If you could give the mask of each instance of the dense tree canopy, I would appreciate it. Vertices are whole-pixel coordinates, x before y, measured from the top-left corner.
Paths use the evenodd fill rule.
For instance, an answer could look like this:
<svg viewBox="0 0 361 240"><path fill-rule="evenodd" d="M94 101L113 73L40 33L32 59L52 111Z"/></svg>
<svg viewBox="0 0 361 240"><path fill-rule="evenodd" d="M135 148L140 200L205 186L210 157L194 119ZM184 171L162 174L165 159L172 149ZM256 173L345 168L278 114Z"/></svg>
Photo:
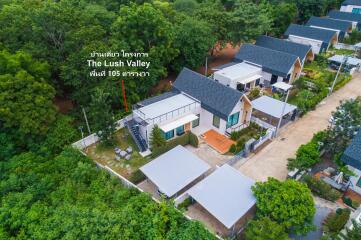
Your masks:
<svg viewBox="0 0 361 240"><path fill-rule="evenodd" d="M262 217L267 217L276 222L285 228L287 232L293 232L297 234L302 234L306 233L314 228L313 223L313 217L315 213L315 209L313 200L310 189L303 183L293 180L288 180L281 182L273 178L269 178L267 182L258 182L253 188L254 195L256 196L257 202L257 216Z"/></svg>
<svg viewBox="0 0 361 240"><path fill-rule="evenodd" d="M247 226L245 234L246 240L266 240L264 239L271 240L289 240L288 234L285 231L284 227L273 221L269 218L265 217L258 220L254 220L249 222L248 226Z"/></svg>
<svg viewBox="0 0 361 240"><path fill-rule="evenodd" d="M0 162L0 225L0 239L7 239L140 239L194 239L194 235L199 239L214 239L214 237L198 223L186 220L174 207L166 202L159 204L151 200L149 196L130 189L124 188L116 179L111 177L105 172L95 167L91 160L85 157L75 150L67 149L54 158L46 158L30 152L15 156L11 160Z"/></svg>

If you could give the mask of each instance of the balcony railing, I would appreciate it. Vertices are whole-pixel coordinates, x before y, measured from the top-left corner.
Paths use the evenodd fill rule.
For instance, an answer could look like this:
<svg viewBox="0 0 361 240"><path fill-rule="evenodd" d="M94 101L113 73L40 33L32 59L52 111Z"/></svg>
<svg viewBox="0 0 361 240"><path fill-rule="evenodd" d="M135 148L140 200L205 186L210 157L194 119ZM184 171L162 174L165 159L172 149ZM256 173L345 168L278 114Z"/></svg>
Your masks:
<svg viewBox="0 0 361 240"><path fill-rule="evenodd" d="M137 109L133 110L133 112L137 114L141 119L149 124L157 124L174 118L188 112L201 106L200 102L195 101L195 102L173 110L164 114L162 114L153 118L146 118L146 116L141 110Z"/></svg>

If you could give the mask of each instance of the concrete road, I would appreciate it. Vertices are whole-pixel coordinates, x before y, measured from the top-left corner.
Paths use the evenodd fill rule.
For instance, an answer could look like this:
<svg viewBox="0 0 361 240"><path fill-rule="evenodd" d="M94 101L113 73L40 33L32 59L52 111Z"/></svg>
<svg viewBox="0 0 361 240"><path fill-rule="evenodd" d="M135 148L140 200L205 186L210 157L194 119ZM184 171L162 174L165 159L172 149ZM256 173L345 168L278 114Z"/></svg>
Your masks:
<svg viewBox="0 0 361 240"><path fill-rule="evenodd" d="M287 159L294 157L296 152L300 145L304 144L310 141L314 134L327 128L329 119L332 113L340 103L340 101L361 96L361 73L358 73L347 85L335 92L321 103L319 105L315 110L308 113L303 117L297 121L288 125L281 129L279 136L263 149L255 155L250 156L243 162L235 166L241 172L257 181L266 181L268 177L273 177L282 180L286 178L288 172L287 167Z"/></svg>

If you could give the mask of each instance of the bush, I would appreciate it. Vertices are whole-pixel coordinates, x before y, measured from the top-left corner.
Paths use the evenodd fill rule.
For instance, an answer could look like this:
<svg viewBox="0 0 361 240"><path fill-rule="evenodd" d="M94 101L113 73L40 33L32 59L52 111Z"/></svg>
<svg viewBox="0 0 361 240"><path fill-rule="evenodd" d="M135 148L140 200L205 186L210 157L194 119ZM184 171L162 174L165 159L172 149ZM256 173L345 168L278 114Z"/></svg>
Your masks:
<svg viewBox="0 0 361 240"><path fill-rule="evenodd" d="M303 180L311 190L314 193L322 198L323 198L330 201L335 201L341 197L341 193L334 189L329 185L321 180L320 180L313 176L308 174L303 177Z"/></svg>
<svg viewBox="0 0 361 240"><path fill-rule="evenodd" d="M198 147L199 144L198 137L194 134L190 132L189 133L189 144L193 146L194 147Z"/></svg>
<svg viewBox="0 0 361 240"><path fill-rule="evenodd" d="M325 231L330 233L333 234L338 234L343 228L347 222L349 218L350 214L351 211L348 209L344 209L342 210L337 211L339 212L329 214L329 215L326 220L325 229Z"/></svg>
<svg viewBox="0 0 361 240"><path fill-rule="evenodd" d="M132 183L137 184L138 184L145 180L146 178L146 177L139 169L137 170L131 174L129 179Z"/></svg>
<svg viewBox="0 0 361 240"><path fill-rule="evenodd" d="M251 100L253 100L259 97L260 95L260 90L257 86L256 88L253 88L248 95L248 98Z"/></svg>
<svg viewBox="0 0 361 240"><path fill-rule="evenodd" d="M292 170L296 168L301 170L305 170L312 167L321 160L320 157L320 153L319 149L318 144L315 143L311 141L312 142L300 146L296 153L296 158L292 159L289 159L288 166L289 169Z"/></svg>
<svg viewBox="0 0 361 240"><path fill-rule="evenodd" d="M183 135L169 141L163 146L155 148L152 149L152 157L154 158L170 150L179 145L185 146L186 145L190 144L195 147L198 147L198 138L196 141L197 136L190 132L188 132L184 134Z"/></svg>
<svg viewBox="0 0 361 240"><path fill-rule="evenodd" d="M192 200L190 197L186 199L185 200L177 206L179 207L177 208L187 210L189 206L193 204Z"/></svg>
<svg viewBox="0 0 361 240"><path fill-rule="evenodd" d="M232 144L229 150L230 153L236 153L237 149L237 146L234 144Z"/></svg>

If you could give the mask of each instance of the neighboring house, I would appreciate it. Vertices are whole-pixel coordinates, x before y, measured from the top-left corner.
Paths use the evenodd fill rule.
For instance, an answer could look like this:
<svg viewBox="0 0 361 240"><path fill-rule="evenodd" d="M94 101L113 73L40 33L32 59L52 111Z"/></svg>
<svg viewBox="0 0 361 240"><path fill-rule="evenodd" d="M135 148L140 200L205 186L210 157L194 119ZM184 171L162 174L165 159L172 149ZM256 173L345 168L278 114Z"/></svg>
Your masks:
<svg viewBox="0 0 361 240"><path fill-rule="evenodd" d="M352 29L360 30L361 28L361 14L357 14L353 13L336 11L337 10L333 10L328 13L328 17L334 19L342 20L344 21L348 21L352 23Z"/></svg>
<svg viewBox="0 0 361 240"><path fill-rule="evenodd" d="M344 12L348 12L357 14L361 14L361 0L345 0L342 4L340 10L340 11Z"/></svg>
<svg viewBox="0 0 361 240"><path fill-rule="evenodd" d="M352 220L354 220L357 224L361 224L361 206L360 206L355 210L357 211L352 212L348 221L345 227L351 229L353 229L354 224L353 226ZM344 231L341 232L345 233Z"/></svg>
<svg viewBox="0 0 361 240"><path fill-rule="evenodd" d="M131 130L132 134L136 141L140 142L144 141L148 149L151 133L156 124L162 131L167 141L181 135L190 130L198 136L208 130L213 129L222 134L230 133L235 129L240 129L249 125L252 112L252 108L250 100L241 92L226 86L191 70L184 68L178 76L173 85L172 91L143 101L133 106L133 111L132 118L127 123Z"/></svg>
<svg viewBox="0 0 361 240"><path fill-rule="evenodd" d="M187 187L199 181L211 167L205 162L193 154L188 150L182 146L179 145L158 157L140 168L140 169L155 188L159 194L164 194L168 198L175 197L187 189Z"/></svg>
<svg viewBox="0 0 361 240"><path fill-rule="evenodd" d="M350 177L351 184L349 188L350 189L354 192L360 195L361 195L361 131L359 131L355 136L350 144L345 151L341 158L341 159L348 167L354 174L355 175Z"/></svg>
<svg viewBox="0 0 361 240"><path fill-rule="evenodd" d="M298 56L301 61L303 67L305 61L313 61L314 59L314 53L313 53L311 45L306 45L297 43L282 39L279 39L267 36L259 36L256 41L255 45L267 48L274 50L279 51Z"/></svg>
<svg viewBox="0 0 361 240"><path fill-rule="evenodd" d="M241 63L233 63L233 65L228 64L226 67L220 66L216 68L220 70L214 72L213 77L214 80L222 84L242 92L246 92L251 89L259 85L262 77L262 68L249 64L243 62Z"/></svg>
<svg viewBox="0 0 361 240"><path fill-rule="evenodd" d="M337 44L338 40L336 31L315 28L308 26L299 25L295 24L291 24L286 31L284 35L291 41L302 44L311 45L314 53L317 54L321 53L326 52L331 45Z"/></svg>
<svg viewBox="0 0 361 240"><path fill-rule="evenodd" d="M251 179L245 176L229 165L225 164L217 169L212 173L186 192L196 203L194 207L204 215L212 215L205 219L209 219L207 222L211 222L215 225L220 226L222 235L231 236L236 233L246 225L249 220L253 218L256 206L256 199L253 194L251 189L255 182ZM216 220L209 220L213 218Z"/></svg>
<svg viewBox="0 0 361 240"><path fill-rule="evenodd" d="M284 52L278 51L263 47L249 44L245 44L241 46L239 51L235 57L234 62L243 62L251 64L256 66L262 68L262 74L261 83L265 85L265 86L269 86L277 82L284 82L291 83L299 77L302 69L302 65L300 60L298 56L294 55Z"/></svg>
<svg viewBox="0 0 361 240"><path fill-rule="evenodd" d="M338 40L341 41L346 37L348 36L348 33L352 32L352 23L350 22L335 19L327 18L315 17L311 17L307 23L306 25L311 27L329 30L336 31L338 36Z"/></svg>

